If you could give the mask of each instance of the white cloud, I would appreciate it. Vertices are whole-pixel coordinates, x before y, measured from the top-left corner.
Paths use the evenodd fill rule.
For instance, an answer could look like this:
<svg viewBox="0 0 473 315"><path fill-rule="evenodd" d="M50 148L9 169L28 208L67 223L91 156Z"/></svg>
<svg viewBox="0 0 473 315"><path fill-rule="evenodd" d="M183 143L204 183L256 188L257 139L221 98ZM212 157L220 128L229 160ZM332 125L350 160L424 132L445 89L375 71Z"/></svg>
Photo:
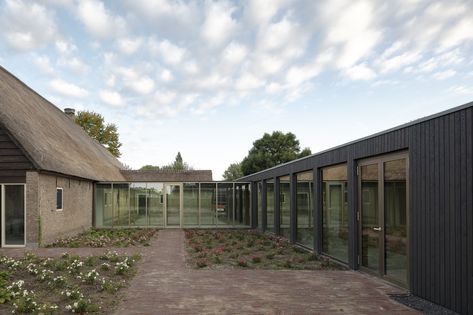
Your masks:
<svg viewBox="0 0 473 315"><path fill-rule="evenodd" d="M237 22L232 17L233 12L237 9L229 4L231 3L220 1L222 2L206 1L205 18L201 31L202 37L212 46L219 46L227 41L228 38L233 35L237 27Z"/></svg>
<svg viewBox="0 0 473 315"><path fill-rule="evenodd" d="M117 41L117 43L118 49L124 54L129 55L133 54L139 49L142 44L143 40L142 38L122 38Z"/></svg>
<svg viewBox="0 0 473 315"><path fill-rule="evenodd" d="M456 85L449 88L448 91L449 93L453 93L461 95L469 95L473 94L473 87L469 86L460 85Z"/></svg>
<svg viewBox="0 0 473 315"><path fill-rule="evenodd" d="M376 16L372 2L363 1L330 1L322 12L325 13L324 19L327 27L326 32L327 32L325 45L329 47L338 47L339 52L336 61L337 68L345 68L353 66L361 59L366 57L373 52L373 50L382 38L380 29L377 24Z"/></svg>
<svg viewBox="0 0 473 315"><path fill-rule="evenodd" d="M376 73L371 69L364 63L349 68L345 70L345 74L349 79L354 80L370 80L376 77Z"/></svg>
<svg viewBox="0 0 473 315"><path fill-rule="evenodd" d="M152 54L160 56L165 63L171 65L176 65L180 63L183 59L184 55L186 54L186 50L174 44L167 40L165 40L158 42L156 39L152 38L148 42L149 48Z"/></svg>
<svg viewBox="0 0 473 315"><path fill-rule="evenodd" d="M456 73L456 71L455 71L451 69L447 70L434 73L433 76L435 79L440 80L444 80L453 77Z"/></svg>
<svg viewBox="0 0 473 315"><path fill-rule="evenodd" d="M106 103L113 106L120 107L124 106L125 104L124 100L120 94L114 91L108 90L101 90L99 94L101 100Z"/></svg>
<svg viewBox="0 0 473 315"><path fill-rule="evenodd" d="M54 69L51 64L50 61L50 59L46 56L37 56L34 58L34 62L36 66L40 69L40 71L46 74L50 75L54 73Z"/></svg>
<svg viewBox="0 0 473 315"><path fill-rule="evenodd" d="M253 23L259 25L265 25L269 23L274 16L287 2L286 0L252 0L248 1L248 5L245 12L247 15L249 20Z"/></svg>
<svg viewBox="0 0 473 315"><path fill-rule="evenodd" d="M116 36L118 34L124 33L127 27L125 20L121 17L112 15L105 7L103 2L96 0L82 0L78 2L77 14L80 20L84 25L87 31L94 36L101 38L107 38Z"/></svg>
<svg viewBox="0 0 473 315"><path fill-rule="evenodd" d="M234 41L231 42L231 43L226 46L222 54L224 61L230 64L234 65L239 64L244 60L248 53L248 50L246 46L238 43Z"/></svg>
<svg viewBox="0 0 473 315"><path fill-rule="evenodd" d="M173 81L174 77L171 71L167 69L163 69L159 74L159 79L163 82L169 82Z"/></svg>
<svg viewBox="0 0 473 315"><path fill-rule="evenodd" d="M77 47L73 44L67 41L63 40L59 40L55 42L55 43L56 50L61 54L69 54L77 50Z"/></svg>
<svg viewBox="0 0 473 315"><path fill-rule="evenodd" d="M260 87L265 84L265 82L254 75L250 73L244 73L241 77L236 80L235 86L237 90L245 91L255 89Z"/></svg>
<svg viewBox="0 0 473 315"><path fill-rule="evenodd" d="M0 7L0 26L2 30L1 34L10 48L21 51L28 51L40 48L55 40L59 36L55 20L54 14L39 4L27 2L20 0L6 0Z"/></svg>
<svg viewBox="0 0 473 315"><path fill-rule="evenodd" d="M374 62L379 66L381 73L387 73L400 70L402 68L410 65L418 61L423 57L419 51L407 51L400 54L387 59L381 59Z"/></svg>
<svg viewBox="0 0 473 315"><path fill-rule="evenodd" d="M82 75L87 73L89 70L89 66L86 64L80 59L76 57L71 57L67 58L68 57L59 59L58 64L71 70L76 74Z"/></svg>
<svg viewBox="0 0 473 315"><path fill-rule="evenodd" d="M468 40L473 40L473 19L470 14L470 16L459 21L454 25L450 27L441 41L440 44L443 49L445 49L459 45ZM469 13L472 14L472 12Z"/></svg>
<svg viewBox="0 0 473 315"><path fill-rule="evenodd" d="M50 81L49 85L53 91L64 96L67 96L77 98L81 98L85 97L89 95L89 93L87 90L72 83L69 83L61 79L53 79L55 80Z"/></svg>
<svg viewBox="0 0 473 315"><path fill-rule="evenodd" d="M131 82L128 82L127 85L135 92L139 94L144 95L151 93L153 90L155 85L153 80L151 78L147 77L141 77Z"/></svg>

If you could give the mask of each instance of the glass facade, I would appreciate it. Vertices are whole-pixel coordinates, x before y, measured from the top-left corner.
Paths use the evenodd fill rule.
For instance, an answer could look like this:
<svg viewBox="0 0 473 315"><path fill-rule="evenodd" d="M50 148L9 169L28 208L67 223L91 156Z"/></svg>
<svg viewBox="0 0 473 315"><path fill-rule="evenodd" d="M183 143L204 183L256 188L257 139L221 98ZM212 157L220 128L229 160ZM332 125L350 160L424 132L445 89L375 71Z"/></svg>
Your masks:
<svg viewBox="0 0 473 315"><path fill-rule="evenodd" d="M214 183L160 183L151 182L147 183L102 183L96 184L95 193L95 227L251 227L251 196L249 183L228 183L224 182Z"/></svg>
<svg viewBox="0 0 473 315"><path fill-rule="evenodd" d="M280 197L279 201L280 209L280 234L286 238L290 238L290 201L291 197L290 186L290 176L279 177L279 189Z"/></svg>
<svg viewBox="0 0 473 315"><path fill-rule="evenodd" d="M257 185L257 207L258 227L261 231L263 228L263 219L262 200L262 182L258 182Z"/></svg>
<svg viewBox="0 0 473 315"><path fill-rule="evenodd" d="M322 234L323 244L323 252L326 254L343 262L348 262L348 225L347 194L347 164L337 166L322 168L322 194L323 210L322 214L323 228Z"/></svg>
<svg viewBox="0 0 473 315"><path fill-rule="evenodd" d="M270 232L274 232L274 181L272 180L268 180L266 184L267 188L266 194L267 202L267 223L266 230Z"/></svg>
<svg viewBox="0 0 473 315"><path fill-rule="evenodd" d="M314 243L313 212L313 171L306 171L308 172L298 173L296 176L297 183L296 188L296 216L297 226L296 241L301 244L310 248L313 248Z"/></svg>

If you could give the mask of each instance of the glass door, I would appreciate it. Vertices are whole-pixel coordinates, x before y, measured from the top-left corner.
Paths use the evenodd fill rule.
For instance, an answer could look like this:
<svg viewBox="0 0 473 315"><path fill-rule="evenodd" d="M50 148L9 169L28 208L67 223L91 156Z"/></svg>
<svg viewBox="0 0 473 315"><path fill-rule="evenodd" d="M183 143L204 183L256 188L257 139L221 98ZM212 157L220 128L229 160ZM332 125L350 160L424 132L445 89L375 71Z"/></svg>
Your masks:
<svg viewBox="0 0 473 315"><path fill-rule="evenodd" d="M0 185L1 215L1 243L2 247L10 247L25 246L25 184L7 184L5 185Z"/></svg>
<svg viewBox="0 0 473 315"><path fill-rule="evenodd" d="M408 183L407 179L408 169L408 159L407 154L398 154L359 163L359 204L360 232L360 267L374 272L399 284L407 286L408 282Z"/></svg>
<svg viewBox="0 0 473 315"><path fill-rule="evenodd" d="M181 184L165 184L165 198L166 220L166 227L180 227L181 219L181 190L182 192Z"/></svg>

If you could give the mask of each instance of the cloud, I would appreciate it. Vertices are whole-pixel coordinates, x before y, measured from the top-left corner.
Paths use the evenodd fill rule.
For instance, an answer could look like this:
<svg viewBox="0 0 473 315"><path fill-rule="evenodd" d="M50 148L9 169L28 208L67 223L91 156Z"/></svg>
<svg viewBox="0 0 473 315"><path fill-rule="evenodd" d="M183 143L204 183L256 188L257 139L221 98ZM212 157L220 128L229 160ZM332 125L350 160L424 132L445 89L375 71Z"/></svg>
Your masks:
<svg viewBox="0 0 473 315"><path fill-rule="evenodd" d="M149 38L148 45L150 50L152 54L158 56L167 64L172 65L176 65L180 63L183 59L184 55L186 54L186 50L174 44L167 40L158 41L154 38Z"/></svg>
<svg viewBox="0 0 473 315"><path fill-rule="evenodd" d="M433 74L433 77L437 80L444 80L453 77L456 73L456 71L449 69L450 70L441 71Z"/></svg>
<svg viewBox="0 0 473 315"><path fill-rule="evenodd" d="M76 98L83 98L89 95L89 92L85 89L78 86L72 83L69 83L61 79L55 79L51 81L50 81L49 85L53 91L61 95Z"/></svg>
<svg viewBox="0 0 473 315"><path fill-rule="evenodd" d="M114 91L108 90L101 90L99 94L101 100L106 103L113 106L117 107L121 107L125 105L125 103L121 95L118 93Z"/></svg>
<svg viewBox="0 0 473 315"><path fill-rule="evenodd" d="M80 75L82 75L86 74L89 70L89 66L86 64L80 59L76 57L71 57L67 58L68 57L59 59L58 63L60 66L65 67L73 71L73 73Z"/></svg>
<svg viewBox="0 0 473 315"><path fill-rule="evenodd" d="M237 21L232 18L232 14L237 9L230 4L230 3L222 1L221 2L207 1L205 11L205 19L201 31L202 37L212 46L219 46L227 41L230 36L236 31L237 25Z"/></svg>
<svg viewBox="0 0 473 315"><path fill-rule="evenodd" d="M239 64L244 60L248 53L248 50L246 46L234 41L231 42L231 43L226 46L222 54L222 57L225 62L230 64L233 65Z"/></svg>
<svg viewBox="0 0 473 315"><path fill-rule="evenodd" d="M104 3L98 0L82 0L78 2L77 14L79 19L83 24L89 33L99 38L108 38L116 36L117 34L124 33L127 27L125 20L122 17L113 15L105 8Z"/></svg>
<svg viewBox="0 0 473 315"><path fill-rule="evenodd" d="M130 38L124 38L117 40L117 44L118 48L123 54L128 55L134 54L140 47L142 45L143 39L141 38L134 38L136 39Z"/></svg>
<svg viewBox="0 0 473 315"><path fill-rule="evenodd" d="M35 64L40 70L42 73L50 75L55 73L54 69L50 62L50 59L46 56L37 56L34 58L34 62Z"/></svg>
<svg viewBox="0 0 473 315"><path fill-rule="evenodd" d="M354 80L370 80L376 77L376 73L371 69L364 63L349 68L345 70L345 74L349 79Z"/></svg>
<svg viewBox="0 0 473 315"><path fill-rule="evenodd" d="M10 48L20 51L29 51L43 47L53 41L59 36L53 12L52 12L40 4L27 2L20 0L5 0L0 9L0 26L2 30L2 36Z"/></svg>
<svg viewBox="0 0 473 315"><path fill-rule="evenodd" d="M57 40L55 43L55 47L57 51L61 54L69 54L77 50L77 47L73 44L67 41L63 40Z"/></svg>
<svg viewBox="0 0 473 315"><path fill-rule="evenodd" d="M174 80L174 79L173 75L171 71L167 69L163 69L159 74L159 79L163 82L170 82Z"/></svg>

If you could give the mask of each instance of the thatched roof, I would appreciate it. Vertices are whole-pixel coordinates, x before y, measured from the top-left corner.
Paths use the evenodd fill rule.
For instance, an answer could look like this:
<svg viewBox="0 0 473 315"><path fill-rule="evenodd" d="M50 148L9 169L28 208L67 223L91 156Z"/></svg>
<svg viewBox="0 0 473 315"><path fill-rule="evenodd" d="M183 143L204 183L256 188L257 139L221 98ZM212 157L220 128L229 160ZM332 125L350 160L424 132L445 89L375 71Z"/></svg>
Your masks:
<svg viewBox="0 0 473 315"><path fill-rule="evenodd" d="M212 181L212 170L202 170L180 171L153 171L127 170L123 170L122 173L128 181L135 182L201 182Z"/></svg>
<svg viewBox="0 0 473 315"><path fill-rule="evenodd" d="M125 179L120 172L122 164L99 143L88 136L86 132L69 118L57 107L42 97L10 73L0 66L0 122L19 143L37 169L88 179L102 181L119 181Z"/></svg>

